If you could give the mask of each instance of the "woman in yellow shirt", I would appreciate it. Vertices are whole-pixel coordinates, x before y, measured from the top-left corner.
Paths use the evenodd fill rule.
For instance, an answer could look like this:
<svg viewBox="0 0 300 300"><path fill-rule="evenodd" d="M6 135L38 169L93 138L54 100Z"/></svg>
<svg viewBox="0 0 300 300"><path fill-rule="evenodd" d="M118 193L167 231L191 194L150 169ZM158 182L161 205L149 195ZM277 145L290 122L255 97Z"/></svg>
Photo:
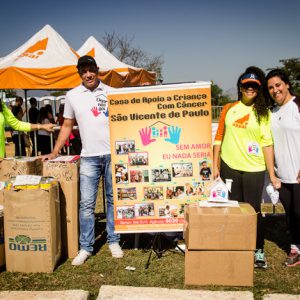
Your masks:
<svg viewBox="0 0 300 300"><path fill-rule="evenodd" d="M263 71L256 67L249 67L240 76L237 81L238 97L238 101L233 103L227 104L223 109L220 119L218 130L215 138L213 151L214 155L213 162L213 174L214 178L220 177L225 181L227 178L232 180L231 190L229 194L230 199L236 200L249 203L255 210L258 214L256 251L255 256L255 267L267 268L265 257L263 250L264 242L263 220L261 213L261 202L266 168L268 169L272 183L276 184L277 180L274 173L273 152L273 142L270 127L270 117L269 104L263 96L263 92L262 88L265 79L265 75Z"/></svg>

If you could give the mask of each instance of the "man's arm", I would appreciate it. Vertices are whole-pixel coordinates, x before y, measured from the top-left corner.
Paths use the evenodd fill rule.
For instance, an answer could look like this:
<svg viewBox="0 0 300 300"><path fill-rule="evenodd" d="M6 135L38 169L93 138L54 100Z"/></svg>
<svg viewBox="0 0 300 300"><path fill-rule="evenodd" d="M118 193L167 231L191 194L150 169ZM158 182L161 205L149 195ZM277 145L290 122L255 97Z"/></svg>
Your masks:
<svg viewBox="0 0 300 300"><path fill-rule="evenodd" d="M44 155L40 157L42 161L49 160L56 158L58 156L59 152L69 137L72 131L73 127L75 123L75 119L64 119L64 121L61 127L55 146L53 150L50 154Z"/></svg>

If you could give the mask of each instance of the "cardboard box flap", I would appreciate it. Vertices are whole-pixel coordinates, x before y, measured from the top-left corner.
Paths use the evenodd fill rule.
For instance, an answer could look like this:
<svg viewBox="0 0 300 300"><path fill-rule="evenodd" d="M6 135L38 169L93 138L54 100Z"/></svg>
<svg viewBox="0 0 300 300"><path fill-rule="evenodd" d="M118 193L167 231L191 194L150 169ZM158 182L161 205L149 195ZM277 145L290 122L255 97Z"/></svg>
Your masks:
<svg viewBox="0 0 300 300"><path fill-rule="evenodd" d="M241 207L201 207L193 205L190 205L185 211L185 219L186 219L188 223L190 219L193 218L192 220L196 222L200 215L201 216L214 216L214 218L219 216L223 218L229 215L232 216L237 215L238 217L242 216L244 217L256 215L256 213L252 206L248 204L244 203L239 203Z"/></svg>

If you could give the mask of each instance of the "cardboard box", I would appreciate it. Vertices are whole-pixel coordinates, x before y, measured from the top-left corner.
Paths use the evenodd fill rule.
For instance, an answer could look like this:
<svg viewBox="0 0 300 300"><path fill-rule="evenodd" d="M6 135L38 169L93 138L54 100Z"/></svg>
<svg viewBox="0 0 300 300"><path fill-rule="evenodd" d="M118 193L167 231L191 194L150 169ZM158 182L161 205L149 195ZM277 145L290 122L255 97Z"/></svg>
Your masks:
<svg viewBox="0 0 300 300"><path fill-rule="evenodd" d="M216 251L190 250L186 249L185 256L185 285L211 285L234 286L253 286L254 256L253 251Z"/></svg>
<svg viewBox="0 0 300 300"><path fill-rule="evenodd" d="M61 216L62 232L62 251L64 257L73 258L78 254L79 246L79 236L78 219L79 207L78 209L79 201L79 156L63 156L51 161L45 161L43 164L43 176L53 176L59 181L60 185Z"/></svg>
<svg viewBox="0 0 300 300"><path fill-rule="evenodd" d="M3 212L3 207L4 206L0 205L0 267L4 265L5 265L5 258L4 241L4 229Z"/></svg>
<svg viewBox="0 0 300 300"><path fill-rule="evenodd" d="M6 158L2 160L0 160L0 180L3 181L7 181L14 177L18 175L23 175L27 174L34 175L42 175L42 162L34 157L13 157L11 158Z"/></svg>
<svg viewBox="0 0 300 300"><path fill-rule="evenodd" d="M256 237L257 215L254 209L248 203L240 203L240 207L200 207L196 205L188 205L186 208L185 215L184 236L187 248L197 250L256 250Z"/></svg>
<svg viewBox="0 0 300 300"><path fill-rule="evenodd" d="M56 181L46 189L40 189L4 190L4 205L5 209L4 230L6 265L7 271L16 272L52 272L54 269L61 255L60 209L59 194L59 187Z"/></svg>
<svg viewBox="0 0 300 300"><path fill-rule="evenodd" d="M5 184L5 182L0 181L0 205L3 205L4 201L3 196L3 192Z"/></svg>

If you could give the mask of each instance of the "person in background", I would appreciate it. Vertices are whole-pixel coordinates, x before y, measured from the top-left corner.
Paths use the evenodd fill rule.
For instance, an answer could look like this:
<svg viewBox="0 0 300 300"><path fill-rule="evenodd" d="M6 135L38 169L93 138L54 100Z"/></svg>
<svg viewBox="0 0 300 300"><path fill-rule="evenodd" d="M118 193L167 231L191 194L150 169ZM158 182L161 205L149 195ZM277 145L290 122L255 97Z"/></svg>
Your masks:
<svg viewBox="0 0 300 300"><path fill-rule="evenodd" d="M70 155L80 155L82 147L79 130L77 129L73 129L70 135L68 140L66 141L65 145L61 150L62 154L67 154L67 147L69 147L69 151ZM57 115L56 124L60 126L62 126L64 121L63 112L64 114L64 103L61 103L59 106L59 111ZM75 119L75 123L74 126L76 126L78 125Z"/></svg>
<svg viewBox="0 0 300 300"><path fill-rule="evenodd" d="M52 149L51 148L51 134L45 130L41 129L39 130L38 131L38 151L40 151L42 155L44 155L50 153ZM48 118L48 112L46 107L42 107L39 112L39 117L38 119L39 123L44 124L52 124Z"/></svg>
<svg viewBox="0 0 300 300"><path fill-rule="evenodd" d="M37 102L36 98L32 97L31 97L29 101L31 106L28 112L29 118L29 122L33 124L37 124L38 123L39 111L37 107ZM36 142L35 144L34 133L32 132L31 131L30 136L32 143L32 151L31 156L36 156L37 154L35 151L37 147Z"/></svg>
<svg viewBox="0 0 300 300"><path fill-rule="evenodd" d="M72 265L81 265L91 256L94 249L95 237L95 210L96 200L100 177L104 177L107 212L106 221L107 239L112 257L117 258L123 257L123 252L119 244L120 239L120 235L115 233L114 228L114 212L112 182L112 173L110 149L110 143L108 117L108 109L107 92L110 88L102 83L98 77L99 69L93 57L86 55L79 58L77 67L82 83L67 93L65 102L64 113L64 121L54 148L53 152L40 158L43 160L52 159L58 156L60 150L64 145L71 133L76 119L78 124L82 142L82 147L80 163L80 191L81 195L79 212L80 232L80 250L78 254L72 262Z"/></svg>
<svg viewBox="0 0 300 300"><path fill-rule="evenodd" d="M274 161L273 142L270 127L270 112L268 103L263 96L263 86L265 78L264 72L258 68L253 66L248 68L239 77L237 81L238 97L238 101L225 105L222 111L217 132L215 138L213 149L213 177L216 178L220 176L225 183L226 178L232 180L231 190L229 194L230 199L248 203L254 208L257 213L257 237L255 257L255 267L266 268L267 264L263 250L264 246L264 239L263 220L261 212L261 202L265 176L265 170L268 169L271 181L275 186L278 182L274 172Z"/></svg>
<svg viewBox="0 0 300 300"><path fill-rule="evenodd" d="M55 119L54 119L52 106L50 104L46 104L45 106L47 113L47 118L50 122L51 123L55 124Z"/></svg>
<svg viewBox="0 0 300 300"><path fill-rule="evenodd" d="M288 77L285 72L279 69L274 69L267 74L265 88L266 95L270 100L274 107L271 117L271 129L273 134L276 172L281 182L281 186L273 186L279 190L279 198L284 207L285 211L292 244L288 255L285 261L285 266L294 266L300 264L300 173L300 97L295 95Z"/></svg>
<svg viewBox="0 0 300 300"><path fill-rule="evenodd" d="M11 111L0 99L0 158L4 158L5 156L5 126L6 124L12 128L17 131L22 131L26 132L40 130L38 129L43 129L49 131L50 133L53 129L54 125L52 124L32 124L27 122L23 122L19 120L15 117Z"/></svg>
<svg viewBox="0 0 300 300"><path fill-rule="evenodd" d="M13 142L15 145L15 156L26 156L25 142L23 134L18 132L19 131L15 130L13 131L12 132L12 138ZM19 96L17 96L16 99L15 104L12 108L12 112L15 117L19 120L22 121L22 120L24 113L22 108L23 102L23 98Z"/></svg>

